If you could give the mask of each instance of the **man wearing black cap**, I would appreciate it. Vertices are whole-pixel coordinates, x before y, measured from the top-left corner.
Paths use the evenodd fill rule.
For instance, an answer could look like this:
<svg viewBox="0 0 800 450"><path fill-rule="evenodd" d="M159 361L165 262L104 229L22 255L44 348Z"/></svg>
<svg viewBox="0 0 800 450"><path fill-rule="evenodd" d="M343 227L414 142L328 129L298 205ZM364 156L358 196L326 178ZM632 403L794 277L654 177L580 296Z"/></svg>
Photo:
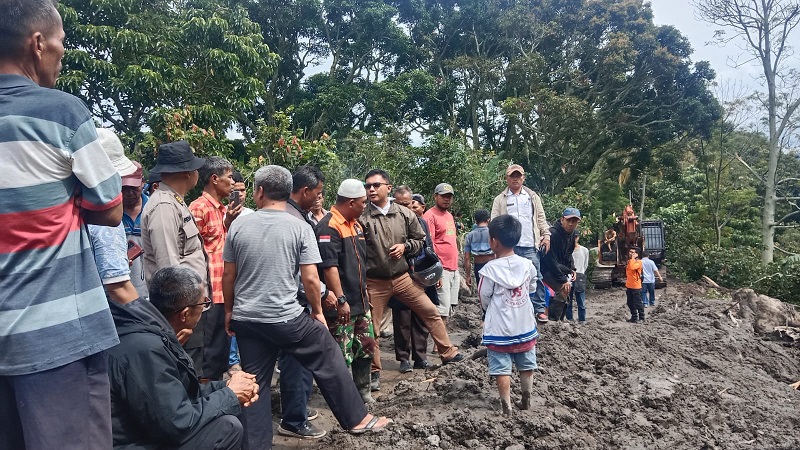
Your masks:
<svg viewBox="0 0 800 450"><path fill-rule="evenodd" d="M193 216L184 200L184 196L197 184L199 176L198 170L205 163L205 159L196 157L185 140L160 145L158 155L157 164L151 171L161 173L161 182L158 189L151 196L142 213L141 227L143 242L145 275L148 280L161 268L171 266L186 266L195 271L203 281L203 285L209 286L208 264L201 237ZM202 327L193 331L188 329L177 335L187 352L193 359L195 367L198 371L203 367L202 348L203 342Z"/></svg>

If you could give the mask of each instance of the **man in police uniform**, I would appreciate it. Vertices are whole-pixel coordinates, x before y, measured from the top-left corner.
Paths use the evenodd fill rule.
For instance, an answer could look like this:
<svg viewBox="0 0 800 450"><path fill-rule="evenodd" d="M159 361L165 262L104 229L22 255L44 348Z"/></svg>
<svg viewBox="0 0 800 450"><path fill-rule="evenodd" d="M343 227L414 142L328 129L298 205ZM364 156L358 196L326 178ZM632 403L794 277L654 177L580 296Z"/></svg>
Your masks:
<svg viewBox="0 0 800 450"><path fill-rule="evenodd" d="M196 157L185 140L160 145L156 164L152 170L161 174L161 182L158 189L152 195L142 211L141 228L143 244L145 277L149 280L161 268L171 266L185 266L195 271L207 287L209 282L207 256L204 251L202 239L191 212L183 198L198 182L198 170L205 163L205 159ZM201 372L203 365L202 350L203 342L202 327L196 327L195 331L187 329L177 333L179 340L193 360L196 371Z"/></svg>

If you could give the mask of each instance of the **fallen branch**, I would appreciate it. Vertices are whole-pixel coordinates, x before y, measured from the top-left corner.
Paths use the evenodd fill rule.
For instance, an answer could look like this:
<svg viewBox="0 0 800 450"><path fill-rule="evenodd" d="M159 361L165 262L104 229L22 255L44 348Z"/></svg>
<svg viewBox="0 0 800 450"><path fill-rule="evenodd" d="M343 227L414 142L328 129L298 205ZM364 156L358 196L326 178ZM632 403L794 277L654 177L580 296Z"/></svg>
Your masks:
<svg viewBox="0 0 800 450"><path fill-rule="evenodd" d="M720 289L719 288L721 287L719 285L707 276L703 275L701 278L704 282L712 287Z"/></svg>

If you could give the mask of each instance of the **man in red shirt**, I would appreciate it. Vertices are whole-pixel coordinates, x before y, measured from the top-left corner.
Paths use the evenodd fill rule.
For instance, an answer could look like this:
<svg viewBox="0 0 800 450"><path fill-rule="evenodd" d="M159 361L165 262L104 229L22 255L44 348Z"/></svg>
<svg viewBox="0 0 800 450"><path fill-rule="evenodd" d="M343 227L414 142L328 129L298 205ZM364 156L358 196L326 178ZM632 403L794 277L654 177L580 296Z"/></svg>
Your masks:
<svg viewBox="0 0 800 450"><path fill-rule="evenodd" d="M460 275L458 269L458 258L457 235L454 217L449 211L454 197L454 192L452 186L446 183L439 183L434 190L435 206L427 211L423 216L427 223L433 243L435 253L439 256L444 270L437 291L439 302L438 308L442 318L445 322L450 315L452 310L458 303L458 297L460 285Z"/></svg>
<svg viewBox="0 0 800 450"><path fill-rule="evenodd" d="M222 279L223 269L222 252L228 229L233 221L240 213L242 209L241 203L229 210L222 202L223 198L229 197L233 189L232 164L224 158L213 156L206 158L205 164L199 171L199 178L204 187L201 196L191 203L189 207L203 240L203 245L208 257L209 273L212 292L212 307L202 315L200 323L204 333L204 343L203 347L204 365L201 372L203 377L212 380L221 380L228 367L229 346L228 337L224 327L224 302L222 292Z"/></svg>

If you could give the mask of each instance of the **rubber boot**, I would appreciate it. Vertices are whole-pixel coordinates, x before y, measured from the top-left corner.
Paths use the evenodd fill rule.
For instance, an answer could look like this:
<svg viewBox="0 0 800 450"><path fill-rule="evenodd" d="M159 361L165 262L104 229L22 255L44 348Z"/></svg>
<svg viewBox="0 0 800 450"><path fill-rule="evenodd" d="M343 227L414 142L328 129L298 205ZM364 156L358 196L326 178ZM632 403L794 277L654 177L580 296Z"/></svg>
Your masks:
<svg viewBox="0 0 800 450"><path fill-rule="evenodd" d="M530 375L526 377L521 377L521 381L522 399L520 405L520 410L528 410L531 405L531 397L532 391L533 377L534 376Z"/></svg>
<svg viewBox="0 0 800 450"><path fill-rule="evenodd" d="M363 402L367 404L376 402L375 400L371 395L371 359L358 359L352 362L352 368L353 378Z"/></svg>
<svg viewBox="0 0 800 450"><path fill-rule="evenodd" d="M500 401L502 409L502 414L507 417L510 417L512 414L512 408L511 404L510 399L502 399L502 397Z"/></svg>

